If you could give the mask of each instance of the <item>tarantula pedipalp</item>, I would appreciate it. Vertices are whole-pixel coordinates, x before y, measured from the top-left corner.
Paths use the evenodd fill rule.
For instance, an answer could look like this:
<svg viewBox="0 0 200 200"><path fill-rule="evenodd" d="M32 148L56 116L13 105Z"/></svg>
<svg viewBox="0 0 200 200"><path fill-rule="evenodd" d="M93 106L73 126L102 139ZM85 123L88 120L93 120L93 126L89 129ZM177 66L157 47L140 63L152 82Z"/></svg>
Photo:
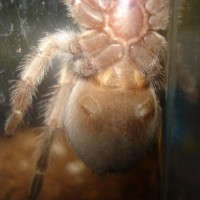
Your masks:
<svg viewBox="0 0 200 200"><path fill-rule="evenodd" d="M44 172L47 167L50 150L57 129L64 129L75 151L84 162L92 169L98 173L110 171L123 171L134 165L136 161L142 157L158 135L161 125L161 112L159 100L160 91L164 91L165 73L165 58L166 40L157 31L166 29L168 17L168 0L77 0L73 1L67 0L67 4L70 8L71 14L83 30L79 33L67 31L60 31L41 40L37 51L28 56L22 66L22 73L14 88L12 95L12 112L6 123L6 133L11 136L15 131L32 101L32 97L45 75L52 66L52 62L55 58L60 60L59 75L57 79L58 86L54 88L53 93L45 107L43 141L36 168L36 173L32 186L31 199L35 199L40 190Z"/></svg>

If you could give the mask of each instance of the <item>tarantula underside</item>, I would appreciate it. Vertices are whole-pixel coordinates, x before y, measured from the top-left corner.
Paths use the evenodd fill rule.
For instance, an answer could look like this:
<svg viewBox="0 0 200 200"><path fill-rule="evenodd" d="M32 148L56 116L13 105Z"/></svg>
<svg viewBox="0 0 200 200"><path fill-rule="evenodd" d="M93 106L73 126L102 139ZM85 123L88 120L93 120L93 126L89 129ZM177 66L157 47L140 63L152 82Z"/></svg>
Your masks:
<svg viewBox="0 0 200 200"><path fill-rule="evenodd" d="M53 90L52 94L45 106L43 140L36 168L36 173L32 185L30 199L36 199L41 189L43 174L47 168L49 156L54 137L57 129L63 129L77 154L92 170L98 173L103 173L109 171L122 171L131 167L142 157L158 136L161 125L161 112L159 98L165 86L165 59L166 39L157 32L167 28L169 0L65 0L69 7L71 15L80 26L82 31L78 33L63 30L48 36L39 43L38 49L26 58L24 63L21 67L20 79L16 81L12 95L12 112L6 123L6 133L10 135L14 134L24 115L31 103L37 87L43 79L45 74L52 67L52 60L59 59L60 65L57 80L57 85Z"/></svg>

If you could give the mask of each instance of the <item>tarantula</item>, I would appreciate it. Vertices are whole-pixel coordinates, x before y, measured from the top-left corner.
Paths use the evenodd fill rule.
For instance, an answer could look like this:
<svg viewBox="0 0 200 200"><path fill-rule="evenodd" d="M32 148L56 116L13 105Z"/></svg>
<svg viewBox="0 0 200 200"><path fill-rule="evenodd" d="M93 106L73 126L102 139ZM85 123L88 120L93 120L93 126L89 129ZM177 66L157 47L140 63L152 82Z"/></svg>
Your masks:
<svg viewBox="0 0 200 200"><path fill-rule="evenodd" d="M14 134L28 108L32 102L32 97L35 93L38 86L44 78L49 69L53 67L52 62L55 58L60 61L57 79L57 86L53 88L53 92L45 106L43 140L30 195L30 199L36 199L42 187L43 175L47 167L50 152L53 141L58 129L63 129L78 156L95 172L100 173L111 171L123 171L133 166L147 151L157 138L162 124L161 120L160 95L165 89L165 61L166 39L158 32L166 29L168 18L169 0L65 0L72 16L82 29L79 33L63 30L42 39L36 51L29 55L21 66L21 74L14 87L11 100L12 108L11 114L7 121L5 130L8 135Z"/></svg>

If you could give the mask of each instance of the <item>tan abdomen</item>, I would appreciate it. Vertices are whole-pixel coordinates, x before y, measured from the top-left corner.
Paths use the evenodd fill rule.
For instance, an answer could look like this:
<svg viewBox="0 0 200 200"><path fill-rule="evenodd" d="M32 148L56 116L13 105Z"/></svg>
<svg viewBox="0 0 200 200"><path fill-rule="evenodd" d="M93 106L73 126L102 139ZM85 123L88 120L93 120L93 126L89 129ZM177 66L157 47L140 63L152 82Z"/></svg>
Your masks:
<svg viewBox="0 0 200 200"><path fill-rule="evenodd" d="M143 83L141 78L139 85L143 87L136 87L138 81L135 79L139 77L136 73L134 78L130 80L128 75L126 82L123 78L124 73L118 73L119 77L118 78L117 73L112 73L108 70L97 76L94 81L80 80L77 82L70 97L68 106L66 109L67 114L65 120L66 128L71 142L76 152L84 161L89 166L95 171L101 173L108 171L122 171L130 167L145 154L145 152L154 139L155 134L158 128L158 121L160 117L160 112L156 100L154 91L147 85ZM130 77L134 76L134 74L130 74ZM135 81L136 85L131 85ZM130 71L126 69L125 72Z"/></svg>

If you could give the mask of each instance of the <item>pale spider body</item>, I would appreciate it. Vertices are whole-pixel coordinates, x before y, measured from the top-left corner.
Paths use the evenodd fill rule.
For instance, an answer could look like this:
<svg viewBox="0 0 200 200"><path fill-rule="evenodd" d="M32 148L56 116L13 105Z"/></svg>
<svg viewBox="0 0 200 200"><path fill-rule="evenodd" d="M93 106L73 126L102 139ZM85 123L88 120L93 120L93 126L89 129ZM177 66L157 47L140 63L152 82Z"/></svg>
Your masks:
<svg viewBox="0 0 200 200"><path fill-rule="evenodd" d="M41 188L43 174L47 167L51 144L58 128L64 130L75 151L84 162L93 170L98 173L103 173L109 171L123 171L133 166L145 153L155 141L158 136L161 126L161 112L159 98L165 86L165 57L166 39L157 32L161 30L165 30L167 25L169 4L168 0L70 0L65 1L69 7L72 16L82 29L81 33L75 33L68 31L60 31L41 40L37 51L26 58L20 78L16 83L12 95L12 112L6 124L6 134L13 134L18 126L32 101L32 97L45 74L52 66L52 62L55 58L60 60L59 72L57 77L58 83L45 107L44 122L43 143L37 165L37 171L33 183L30 199L35 199Z"/></svg>

